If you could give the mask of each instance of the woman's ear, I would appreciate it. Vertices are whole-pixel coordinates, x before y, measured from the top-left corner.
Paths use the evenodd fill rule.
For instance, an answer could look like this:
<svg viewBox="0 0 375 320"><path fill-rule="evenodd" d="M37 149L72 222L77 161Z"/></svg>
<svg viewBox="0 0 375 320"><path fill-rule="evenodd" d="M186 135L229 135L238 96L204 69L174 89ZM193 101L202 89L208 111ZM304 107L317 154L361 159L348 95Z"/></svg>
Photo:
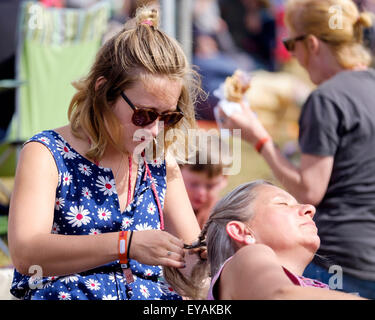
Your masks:
<svg viewBox="0 0 375 320"><path fill-rule="evenodd" d="M249 229L243 222L237 221L231 221L227 223L226 227L226 231L229 236L236 242L239 244L246 245L254 244L256 241L253 235Z"/></svg>
<svg viewBox="0 0 375 320"><path fill-rule="evenodd" d="M246 237L248 234L247 230L246 232L246 227L244 223L239 221L231 221L227 223L226 227L226 231L229 236L236 242L242 244L246 243Z"/></svg>
<svg viewBox="0 0 375 320"><path fill-rule="evenodd" d="M103 76L101 76L96 80L95 85L95 91L97 91L101 85L102 85L108 80Z"/></svg>
<svg viewBox="0 0 375 320"><path fill-rule="evenodd" d="M311 52L315 54L315 55L318 54L320 47L319 39L315 36L313 35L309 35L306 40L307 45L309 52Z"/></svg>

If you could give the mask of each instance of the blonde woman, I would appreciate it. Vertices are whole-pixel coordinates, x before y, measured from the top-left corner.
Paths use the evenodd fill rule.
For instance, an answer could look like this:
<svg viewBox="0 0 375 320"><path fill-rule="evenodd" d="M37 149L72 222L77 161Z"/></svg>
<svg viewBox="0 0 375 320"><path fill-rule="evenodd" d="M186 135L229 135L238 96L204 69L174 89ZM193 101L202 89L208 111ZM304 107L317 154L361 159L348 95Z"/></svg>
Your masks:
<svg viewBox="0 0 375 320"><path fill-rule="evenodd" d="M193 278L182 282L175 282L175 288L184 294L196 298L204 298L207 291L203 290L206 275L210 274L212 278L207 297L210 300L247 300L280 299L358 299L357 296L331 290L324 284L316 280L303 277L302 274L306 266L310 262L319 246L320 242L313 219L315 212L314 206L300 203L287 192L265 181L259 180L241 185L226 195L217 203L200 236L199 241L195 242L195 247L207 247L208 260L201 260L193 270Z"/></svg>
<svg viewBox="0 0 375 320"><path fill-rule="evenodd" d="M106 42L100 50L88 76L75 84L77 91L69 107L70 125L37 134L24 145L18 165L10 208L9 231L10 252L16 269L11 292L18 298L29 299L181 299L162 279L161 267L185 268L183 245L196 238L200 231L186 192L179 168L173 156L168 154L158 162L149 162L144 152L145 145L157 137L163 128L165 135L173 129L178 139L185 130L195 126L193 103L199 88L199 79L190 67L178 43L158 28L158 11L144 7L138 11L135 19L131 20L122 31Z"/></svg>
<svg viewBox="0 0 375 320"><path fill-rule="evenodd" d="M291 37L283 42L286 47L308 73L311 79L318 87L309 97L303 106L299 122L300 127L299 142L302 154L299 167L290 163L274 145L270 136L251 110L243 107L242 112L225 119L224 127L233 128L241 128L243 137L256 148L266 161L275 175L287 190L301 203L311 203L317 207L315 218L321 241L321 246L317 253L328 258L323 260L316 258L310 267L308 275L325 281L332 275L328 273L330 265L339 265L344 271L343 290L350 292L358 292L363 296L375 298L375 216L375 152L375 126L373 94L375 87L375 71L369 67L372 58L362 45L363 29L371 25L371 19L368 13L359 13L355 4L350 0L289 0L286 5L286 23Z"/></svg>

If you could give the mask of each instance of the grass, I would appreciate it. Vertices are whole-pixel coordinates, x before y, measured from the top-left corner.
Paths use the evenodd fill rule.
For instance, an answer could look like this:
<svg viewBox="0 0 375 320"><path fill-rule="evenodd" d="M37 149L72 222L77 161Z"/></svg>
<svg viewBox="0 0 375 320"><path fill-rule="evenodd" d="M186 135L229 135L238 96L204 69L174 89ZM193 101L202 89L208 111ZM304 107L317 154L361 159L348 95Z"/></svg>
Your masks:
<svg viewBox="0 0 375 320"><path fill-rule="evenodd" d="M227 187L223 190L223 194L224 194L232 190L239 185L253 180L260 179L264 179L276 183L274 178L272 172L265 161L255 150L251 145L243 141L242 140L241 147L241 165L239 174L233 175L228 176L228 183Z"/></svg>

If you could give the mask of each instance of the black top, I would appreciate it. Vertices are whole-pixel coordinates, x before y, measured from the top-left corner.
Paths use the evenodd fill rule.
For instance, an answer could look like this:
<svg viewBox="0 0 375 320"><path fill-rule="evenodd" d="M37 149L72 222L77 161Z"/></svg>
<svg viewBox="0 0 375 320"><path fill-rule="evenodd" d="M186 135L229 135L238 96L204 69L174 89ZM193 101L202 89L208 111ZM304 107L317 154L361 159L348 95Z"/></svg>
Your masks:
<svg viewBox="0 0 375 320"><path fill-rule="evenodd" d="M315 258L314 262L328 268L332 265L340 265L346 273L362 279L375 281L375 70L371 69L367 71L344 71L339 73L319 86L310 96L303 107L300 118L300 130L299 141L302 153L323 156L334 156L334 163L326 194L319 205L314 219L318 227L321 244L318 254L323 255L326 259Z"/></svg>

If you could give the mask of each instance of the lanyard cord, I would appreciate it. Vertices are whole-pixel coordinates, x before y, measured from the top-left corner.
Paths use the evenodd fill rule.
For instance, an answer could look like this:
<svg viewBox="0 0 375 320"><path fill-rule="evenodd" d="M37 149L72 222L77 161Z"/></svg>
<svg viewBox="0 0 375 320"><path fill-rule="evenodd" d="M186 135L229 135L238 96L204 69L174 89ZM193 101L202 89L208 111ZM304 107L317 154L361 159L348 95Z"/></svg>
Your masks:
<svg viewBox="0 0 375 320"><path fill-rule="evenodd" d="M164 230L164 220L163 213L161 205L157 192L154 181L153 180L152 175L145 158L144 157L144 153L142 153L142 154L144 161L146 170L144 178L144 182L147 178L147 176L150 178L151 182L151 188L153 192L158 208L160 221L160 229L163 230Z"/></svg>
<svg viewBox="0 0 375 320"><path fill-rule="evenodd" d="M141 154L143 158L145 166L146 171L145 172L144 179L142 180L146 181L148 175L151 181L151 188L155 198L157 205L159 213L160 223L160 229L164 231L164 221L163 212L156 188L153 180L152 175L146 160L144 152L141 153ZM126 208L130 204L131 200L131 185L132 163L132 157L128 156L129 167L128 184L128 194ZM100 164L100 162L95 159L94 162L99 168ZM89 139L88 139L90 144L91 144L91 140Z"/></svg>

